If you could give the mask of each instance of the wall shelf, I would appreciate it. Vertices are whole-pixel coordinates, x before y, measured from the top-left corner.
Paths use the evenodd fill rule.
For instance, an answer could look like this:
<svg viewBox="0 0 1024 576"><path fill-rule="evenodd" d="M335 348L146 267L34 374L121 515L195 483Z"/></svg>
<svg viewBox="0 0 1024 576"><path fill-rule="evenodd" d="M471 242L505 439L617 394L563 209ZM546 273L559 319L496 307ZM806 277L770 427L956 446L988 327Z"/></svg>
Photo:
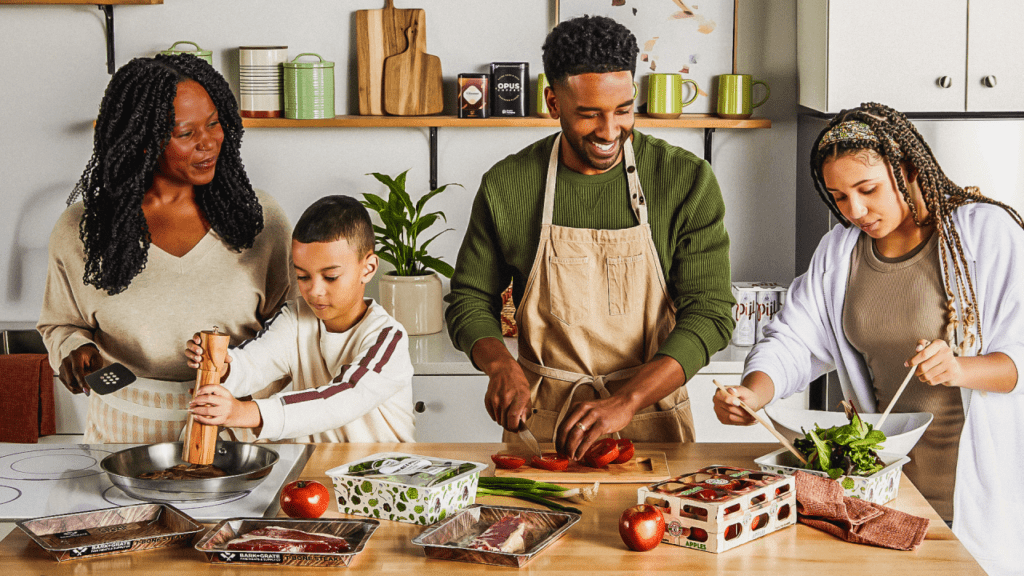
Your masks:
<svg viewBox="0 0 1024 576"><path fill-rule="evenodd" d="M154 5L163 4L163 0L0 0L0 5L4 4L11 5Z"/></svg>
<svg viewBox="0 0 1024 576"><path fill-rule="evenodd" d="M471 119L440 115L434 116L379 116L346 115L323 119L303 120L279 118L243 118L243 126L249 128L390 128L405 127L430 128L430 188L437 188L437 129L442 127L469 128L494 128L498 127L529 128L537 127L558 128L558 120L534 117ZM723 119L711 114L684 114L675 119L663 119L653 118L645 114L635 114L635 128L687 128L704 130L704 159L711 163L713 134L716 129L762 129L771 127L771 120L760 118L737 120Z"/></svg>
<svg viewBox="0 0 1024 576"><path fill-rule="evenodd" d="M336 116L330 119L300 120L280 118L244 118L243 123L245 127L262 128L333 127L345 128L360 127L457 127L461 128L478 127L484 128L505 127L558 127L560 123L556 120L536 117L470 119L453 116L370 116L351 115L347 116ZM658 119L642 114L636 114L636 128L707 128L740 129L771 128L770 119L753 118L744 120L733 120L723 119L711 114L684 114L676 119Z"/></svg>

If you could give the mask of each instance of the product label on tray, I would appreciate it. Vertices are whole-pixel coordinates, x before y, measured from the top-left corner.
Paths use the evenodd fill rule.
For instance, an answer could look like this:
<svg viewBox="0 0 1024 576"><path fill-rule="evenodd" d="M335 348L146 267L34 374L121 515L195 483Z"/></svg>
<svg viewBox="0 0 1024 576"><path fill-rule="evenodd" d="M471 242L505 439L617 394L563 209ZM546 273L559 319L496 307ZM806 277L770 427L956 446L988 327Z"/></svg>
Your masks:
<svg viewBox="0 0 1024 576"><path fill-rule="evenodd" d="M386 459L379 469L379 472L384 475L399 476L407 476L424 475L433 477L441 474L453 468L452 463L446 462L439 465L429 460L425 459L410 458L401 461L393 459Z"/></svg>
<svg viewBox="0 0 1024 576"><path fill-rule="evenodd" d="M217 556L220 561L227 563L237 562L258 563L271 563L278 564L282 563L283 557L282 553L268 552L259 552L234 551L230 552L219 552Z"/></svg>
<svg viewBox="0 0 1024 576"><path fill-rule="evenodd" d="M119 541L115 542L103 543L84 547L74 548L69 551L71 557L77 558L89 555L121 551L130 549L133 545L133 541Z"/></svg>
<svg viewBox="0 0 1024 576"><path fill-rule="evenodd" d="M54 534L53 536L59 539L63 540L77 538L90 535L89 531L80 529L81 530L76 530L58 533Z"/></svg>

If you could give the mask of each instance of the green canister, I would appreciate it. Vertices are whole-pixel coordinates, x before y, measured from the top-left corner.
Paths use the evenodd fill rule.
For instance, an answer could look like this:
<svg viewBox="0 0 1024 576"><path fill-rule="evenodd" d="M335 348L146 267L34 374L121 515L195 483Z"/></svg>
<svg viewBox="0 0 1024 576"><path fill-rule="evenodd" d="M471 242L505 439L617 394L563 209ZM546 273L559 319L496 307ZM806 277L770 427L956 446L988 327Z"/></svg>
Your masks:
<svg viewBox="0 0 1024 576"><path fill-rule="evenodd" d="M320 55L313 53L298 54L292 61L283 63L284 99L284 107L285 117L291 119L321 119L334 117L334 62L325 61ZM298 62L304 56L314 56L320 61L314 62Z"/></svg>
<svg viewBox="0 0 1024 576"><path fill-rule="evenodd" d="M209 50L204 50L196 43L189 41L177 41L169 48L159 53L161 54L168 55L189 54L203 59L212 65L212 52ZM176 47L181 44L189 44L193 46L194 50L176 49Z"/></svg>

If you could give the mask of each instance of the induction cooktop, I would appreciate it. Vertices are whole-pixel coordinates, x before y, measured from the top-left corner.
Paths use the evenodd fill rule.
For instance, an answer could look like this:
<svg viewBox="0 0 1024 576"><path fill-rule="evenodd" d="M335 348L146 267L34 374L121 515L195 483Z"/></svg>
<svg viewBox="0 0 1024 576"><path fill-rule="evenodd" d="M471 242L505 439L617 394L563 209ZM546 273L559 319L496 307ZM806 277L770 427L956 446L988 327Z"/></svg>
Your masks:
<svg viewBox="0 0 1024 576"><path fill-rule="evenodd" d="M137 445L131 444L20 444L0 443L0 521L13 521L136 504L140 501L129 496L113 485L99 464L106 456ZM280 459L265 480L250 491L232 495L220 500L169 502L176 508L198 521L212 522L234 517L272 517L279 511L278 494L284 484L298 477L315 446L299 444L266 445L279 453Z"/></svg>

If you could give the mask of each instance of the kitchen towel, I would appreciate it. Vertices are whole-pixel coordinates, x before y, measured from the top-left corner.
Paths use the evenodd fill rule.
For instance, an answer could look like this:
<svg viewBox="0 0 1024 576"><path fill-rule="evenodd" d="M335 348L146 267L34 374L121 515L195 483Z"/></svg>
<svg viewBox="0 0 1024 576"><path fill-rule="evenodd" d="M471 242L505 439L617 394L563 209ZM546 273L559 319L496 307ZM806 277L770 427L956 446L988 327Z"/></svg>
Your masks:
<svg viewBox="0 0 1024 576"><path fill-rule="evenodd" d="M16 443L37 443L40 436L55 434L54 381L54 374L45 354L10 354L0 356L0 412L3 416L0 420L0 441Z"/></svg>
<svg viewBox="0 0 1024 576"><path fill-rule="evenodd" d="M836 480L799 471L794 474L798 507L798 521L814 528L820 529L848 542L871 545L900 550L913 550L921 544L927 531L929 520L915 516L863 500L845 496L843 489Z"/></svg>

